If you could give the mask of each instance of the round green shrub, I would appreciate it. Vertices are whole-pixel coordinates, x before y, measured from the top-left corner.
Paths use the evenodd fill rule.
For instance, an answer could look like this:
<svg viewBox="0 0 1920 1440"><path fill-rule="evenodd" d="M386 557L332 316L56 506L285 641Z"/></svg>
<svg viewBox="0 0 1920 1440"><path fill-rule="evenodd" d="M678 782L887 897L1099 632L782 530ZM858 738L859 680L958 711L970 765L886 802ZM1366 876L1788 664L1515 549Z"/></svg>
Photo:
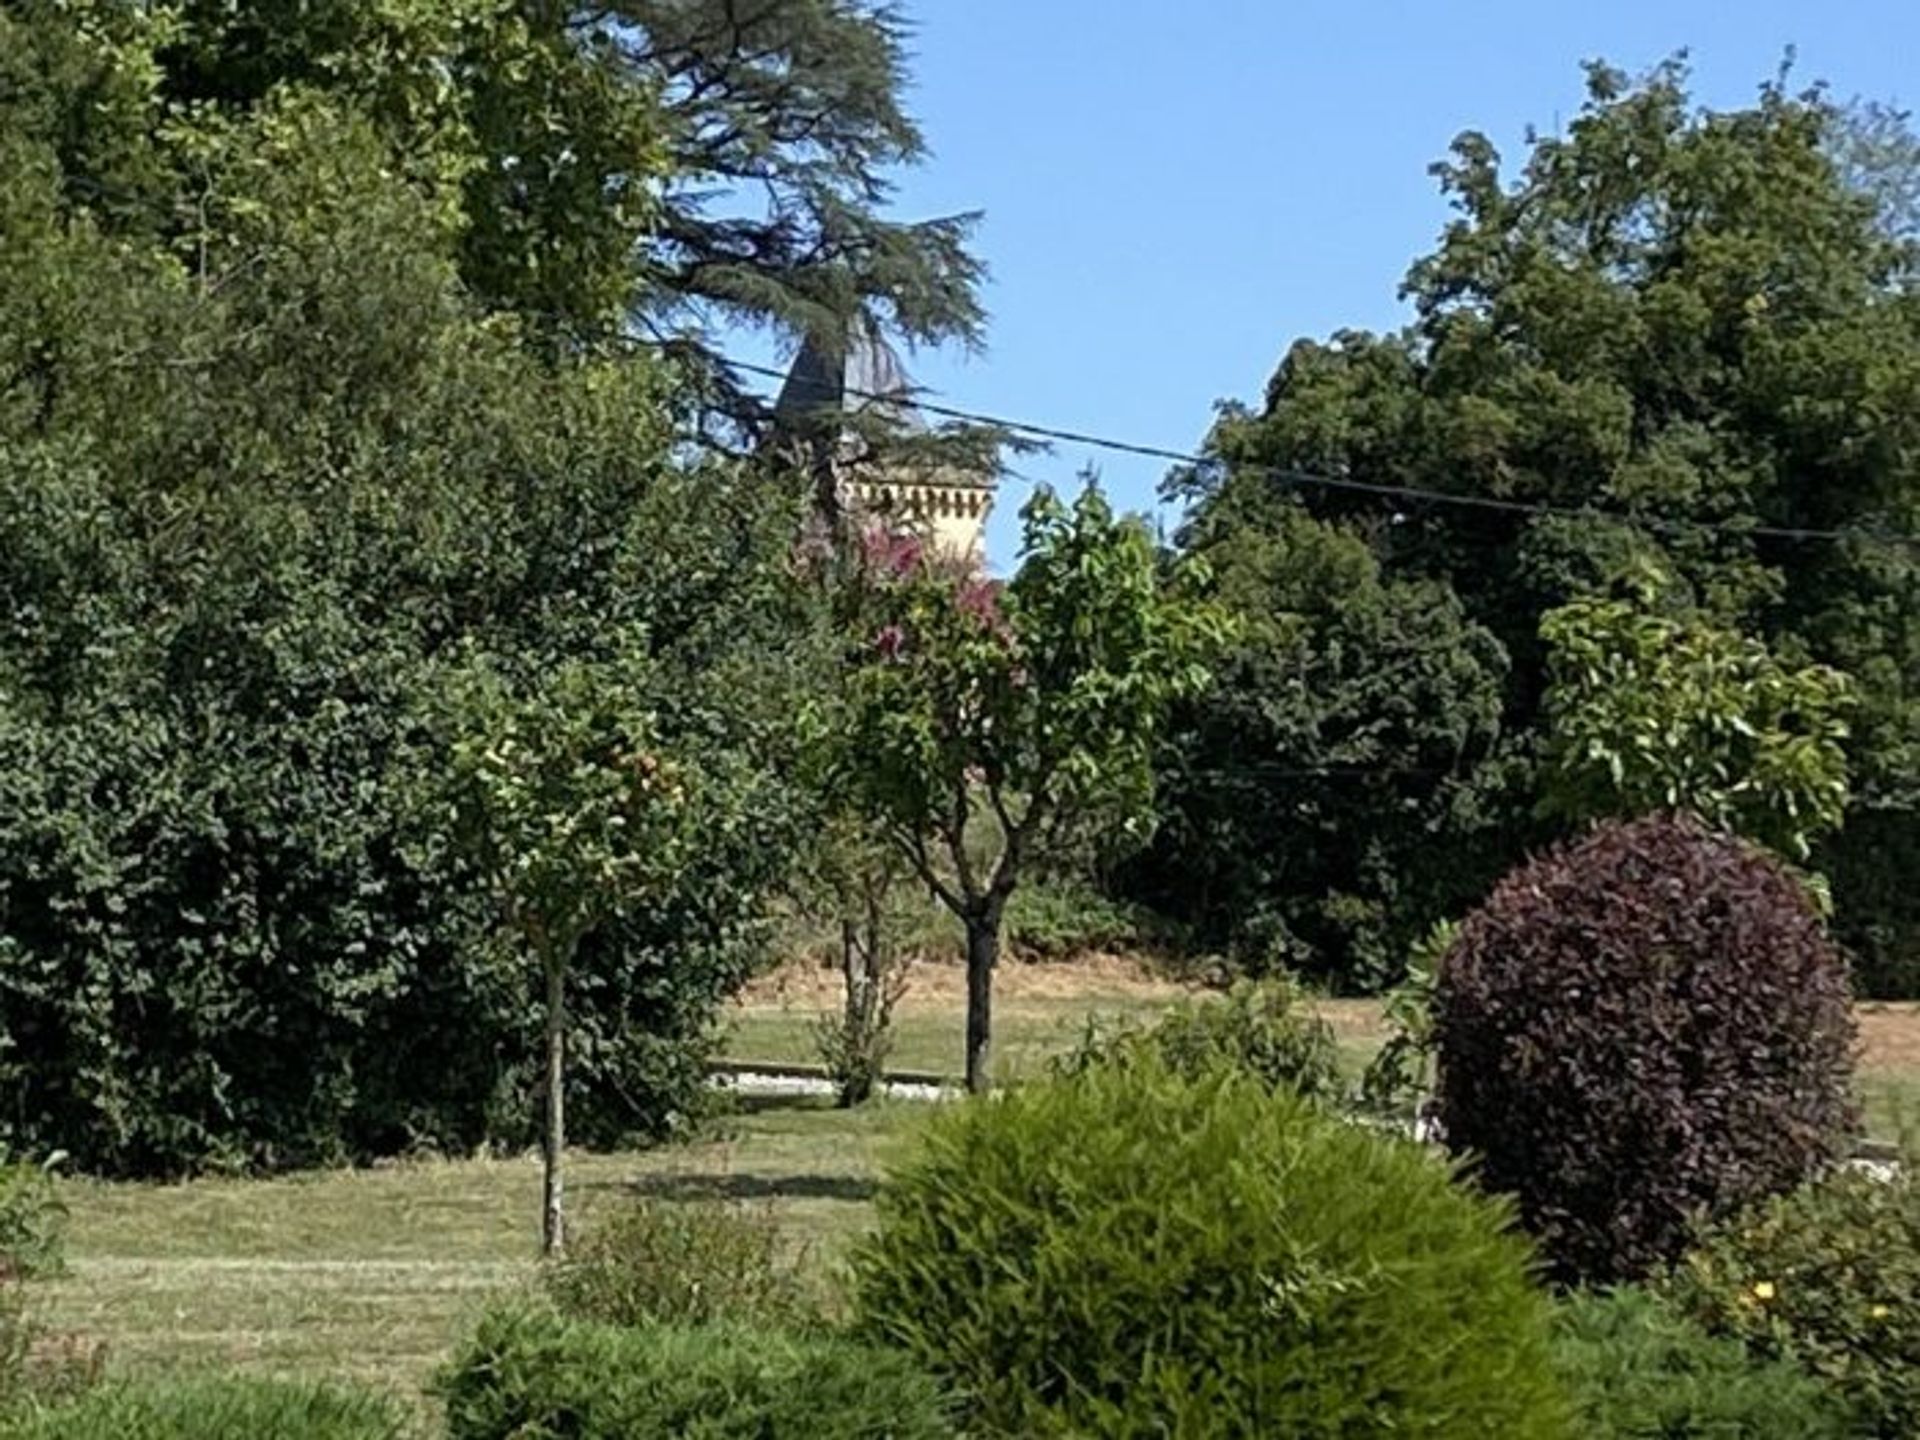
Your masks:
<svg viewBox="0 0 1920 1440"><path fill-rule="evenodd" d="M1189 1078L1147 1056L954 1106L929 1121L919 1153L887 1178L877 1199L878 1228L853 1254L852 1290L860 1332L905 1351L965 1399L979 1435L1141 1437L1426 1435L1527 1437L1561 1435L1565 1402L1551 1367L1546 1296L1532 1284L1526 1240L1509 1229L1507 1205L1452 1184L1447 1166L1419 1147L1345 1123L1314 1104L1228 1068Z"/></svg>
<svg viewBox="0 0 1920 1440"><path fill-rule="evenodd" d="M1594 1440L1842 1440L1853 1433L1846 1407L1835 1393L1791 1365L1755 1356L1737 1342L1708 1334L1644 1290L1628 1287L1605 1293L1577 1292L1560 1305L1555 1334L1555 1360L1579 1411L1579 1434Z"/></svg>
<svg viewBox="0 0 1920 1440"><path fill-rule="evenodd" d="M1152 1056L1177 1073L1195 1077L1224 1066L1239 1069L1273 1089L1287 1089L1313 1099L1336 1100L1344 1093L1337 1042L1330 1026L1310 1009L1303 991L1284 976L1264 980L1238 982L1219 999L1188 1000L1167 1011L1152 1025L1091 1023L1080 1044L1055 1062L1056 1073L1072 1073L1099 1064L1124 1063L1130 1058Z"/></svg>
<svg viewBox="0 0 1920 1440"><path fill-rule="evenodd" d="M1463 924L1437 976L1432 1015L1438 1066L1436 1117L1455 1152L1473 1155L1482 1183L1515 1198L1560 1280L1603 1284L1640 1278L1680 1255L1699 1215L1718 1216L1796 1184L1843 1154L1856 1118L1850 1095L1853 1024L1846 971L1802 882L1751 845L1681 818L1607 823L1513 871Z"/></svg>
<svg viewBox="0 0 1920 1440"><path fill-rule="evenodd" d="M628 1328L578 1322L533 1310L495 1312L487 1316L440 1386L450 1440L518 1440L564 1436L571 1440L649 1440L653 1437L696 1437L700 1440L950 1440L954 1433L936 1384L901 1355L838 1338L728 1325Z"/></svg>
<svg viewBox="0 0 1920 1440"><path fill-rule="evenodd" d="M668 1323L700 1324L718 1320L775 1324L804 1321L812 1312L811 1298L792 1261L783 1254L780 1231L769 1211L715 1201L639 1198L600 1214L563 1258L544 1273L546 1288L557 1309L573 1318L629 1326Z"/></svg>
<svg viewBox="0 0 1920 1440"><path fill-rule="evenodd" d="M1710 1230L1664 1283L1677 1308L1711 1332L1739 1340L1757 1354L1791 1360L1833 1388L1854 1407L1863 1434L1906 1439L1920 1432L1920 1183L1909 1169L1887 1178L1845 1169L1789 1195L1774 1197Z"/></svg>

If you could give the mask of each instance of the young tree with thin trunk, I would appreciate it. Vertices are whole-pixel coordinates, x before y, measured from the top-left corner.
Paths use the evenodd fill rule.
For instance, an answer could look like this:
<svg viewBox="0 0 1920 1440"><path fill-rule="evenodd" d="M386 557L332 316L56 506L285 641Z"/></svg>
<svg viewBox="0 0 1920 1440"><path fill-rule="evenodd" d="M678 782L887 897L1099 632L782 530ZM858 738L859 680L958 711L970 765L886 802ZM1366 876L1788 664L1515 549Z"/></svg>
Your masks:
<svg viewBox="0 0 1920 1440"><path fill-rule="evenodd" d="M525 959L537 976L543 1015L543 1254L558 1255L565 1247L564 1176L568 976L583 940L671 884L689 854L690 811L679 768L661 754L658 725L642 701L646 689L632 664L577 662L517 687L490 663L464 667L449 690L453 734L446 773L450 836L480 873L498 905L500 939Z"/></svg>
<svg viewBox="0 0 1920 1440"><path fill-rule="evenodd" d="M843 783L888 841L965 928L967 979L966 1081L976 1093L990 1084L992 978L1008 902L1028 869L1063 855L1097 833L1103 845L1145 838L1152 821L1152 753L1169 704L1207 684L1206 658L1224 623L1181 577L1163 578L1151 536L1138 518L1118 516L1091 486L1069 505L1043 489L1024 509L1023 563L1005 587L941 564L912 538L871 536L859 581L870 592L852 612L865 618L843 691L848 716Z"/></svg>

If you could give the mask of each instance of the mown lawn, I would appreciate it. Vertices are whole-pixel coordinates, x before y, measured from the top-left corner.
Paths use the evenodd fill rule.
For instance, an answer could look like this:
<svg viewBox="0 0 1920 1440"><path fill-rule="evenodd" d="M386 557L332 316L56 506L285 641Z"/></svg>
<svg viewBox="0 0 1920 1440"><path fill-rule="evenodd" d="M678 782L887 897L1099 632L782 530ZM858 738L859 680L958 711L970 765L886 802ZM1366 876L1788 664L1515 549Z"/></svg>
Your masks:
<svg viewBox="0 0 1920 1440"><path fill-rule="evenodd" d="M43 1288L48 1320L57 1327L103 1342L114 1368L136 1370L202 1365L355 1378L417 1396L486 1300L529 1282L537 1245L539 1167L527 1159L430 1161L261 1181L204 1180L174 1185L70 1183L69 1272ZM793 1242L830 1272L847 1240L864 1221L878 1166L891 1141L910 1130L924 1111L909 1105L880 1105L852 1114L800 1104L732 1117L711 1140L644 1153L572 1156L570 1178L577 1215L589 1221L595 1207L624 1193L741 1198L773 1207Z"/></svg>
<svg viewBox="0 0 1920 1440"><path fill-rule="evenodd" d="M530 1281L537 1242L539 1166L529 1158L438 1160L257 1181L207 1180L168 1186L70 1182L70 1273L43 1288L50 1321L104 1343L114 1367L132 1370L204 1365L356 1378L417 1397L486 1300ZM925 1107L886 1103L850 1114L800 1102L737 1115L698 1143L643 1153L573 1157L575 1212L583 1218L622 1193L735 1197L768 1206L826 1284L849 1238L865 1223L877 1175L888 1154L907 1143ZM1045 975L1010 976L998 1013L1000 1073L1028 1073L1048 1054L1073 1042L1090 1014L1139 1015L1171 1002L1172 988L1100 974L1073 985ZM1920 1119L1920 1006L1863 1009L1862 1092L1874 1134L1893 1136L1903 1115ZM737 1010L730 1054L759 1061L813 1060L811 1024L829 990L800 993L756 994ZM960 1067L960 1012L951 977L942 977L902 1009L897 1066L951 1074ZM1370 1002L1328 1002L1324 1008L1356 1070L1381 1037L1378 1011Z"/></svg>

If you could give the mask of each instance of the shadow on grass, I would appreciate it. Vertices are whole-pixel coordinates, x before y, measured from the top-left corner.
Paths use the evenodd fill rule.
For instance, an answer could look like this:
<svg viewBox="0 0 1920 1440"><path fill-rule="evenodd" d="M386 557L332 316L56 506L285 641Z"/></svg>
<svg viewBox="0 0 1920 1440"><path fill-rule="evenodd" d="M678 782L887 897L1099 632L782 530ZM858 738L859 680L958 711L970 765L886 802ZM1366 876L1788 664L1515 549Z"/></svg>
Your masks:
<svg viewBox="0 0 1920 1440"><path fill-rule="evenodd" d="M872 1199L879 1188L872 1178L825 1174L764 1175L760 1174L668 1174L639 1176L613 1187L638 1195L672 1200L831 1200L858 1204Z"/></svg>

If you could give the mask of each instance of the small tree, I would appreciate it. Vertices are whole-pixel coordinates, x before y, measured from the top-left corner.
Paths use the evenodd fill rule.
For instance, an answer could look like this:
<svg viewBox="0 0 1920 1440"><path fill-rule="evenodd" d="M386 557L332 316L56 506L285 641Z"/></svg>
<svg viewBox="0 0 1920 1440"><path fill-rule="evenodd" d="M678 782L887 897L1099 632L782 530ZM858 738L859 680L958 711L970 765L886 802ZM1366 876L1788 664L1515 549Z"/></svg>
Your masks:
<svg viewBox="0 0 1920 1440"><path fill-rule="evenodd" d="M449 692L452 734L446 777L451 838L473 864L498 903L500 939L528 960L540 978L543 1009L543 1252L552 1256L564 1250L565 1070L568 972L583 939L671 884L685 860L689 810L678 768L662 756L656 718L644 707L642 678L631 663L567 663L527 684L514 685L491 663L464 667Z"/></svg>
<svg viewBox="0 0 1920 1440"><path fill-rule="evenodd" d="M885 536L871 542L866 577L878 623L862 636L847 677L848 733L842 782L912 869L965 928L967 978L966 1081L972 1091L988 1087L992 981L1006 905L1026 869L1097 831L1104 840L1145 838L1152 818L1152 751L1169 703L1206 683L1204 656L1223 624L1211 608L1162 583L1152 539L1138 519L1118 517L1091 485L1069 506L1043 488L1024 508L1023 564L1005 588L941 565L913 540Z"/></svg>
<svg viewBox="0 0 1920 1440"><path fill-rule="evenodd" d="M839 966L844 986L841 1013L821 1016L815 1029L816 1044L844 1108L859 1105L872 1096L893 1043L893 1013L906 990L911 958L900 944L902 888L911 883L899 852L875 837L858 816L831 816L816 839L813 861L804 877L815 910L824 910L836 928Z"/></svg>
<svg viewBox="0 0 1920 1440"><path fill-rule="evenodd" d="M1690 811L1714 826L1755 840L1797 863L1808 860L1814 841L1842 821L1849 793L1845 741L1854 690L1849 676L1823 665L1788 666L1764 644L1692 612L1658 609L1667 576L1648 568L1630 577L1627 597L1593 594L1545 614L1540 633L1550 652L1546 707L1550 722L1546 808L1567 818L1633 817L1659 811Z"/></svg>

